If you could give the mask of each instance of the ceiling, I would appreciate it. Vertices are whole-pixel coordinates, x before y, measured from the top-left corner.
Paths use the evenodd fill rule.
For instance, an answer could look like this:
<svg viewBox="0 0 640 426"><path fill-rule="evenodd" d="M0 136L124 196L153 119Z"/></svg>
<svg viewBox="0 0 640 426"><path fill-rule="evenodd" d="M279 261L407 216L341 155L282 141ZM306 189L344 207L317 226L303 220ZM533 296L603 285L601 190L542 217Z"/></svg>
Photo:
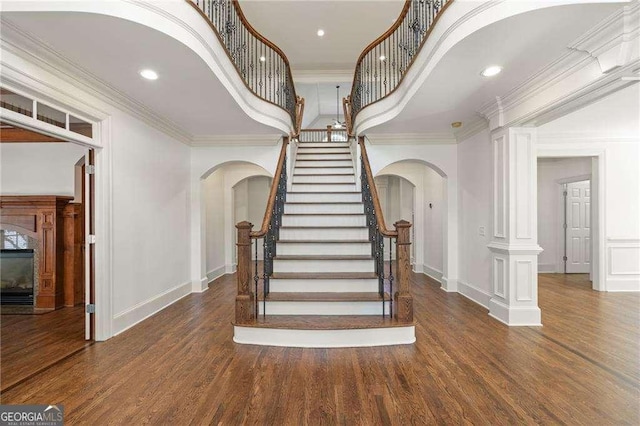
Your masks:
<svg viewBox="0 0 640 426"><path fill-rule="evenodd" d="M351 81L346 82L344 81L336 83L296 83L296 90L297 94L305 98L305 108L303 120L303 127L308 127L312 123L316 122L319 117L323 116L330 117L328 125L335 118L337 112L342 122L343 118L343 112L342 99L351 93ZM336 97L339 92L339 104ZM338 93L336 86L340 86Z"/></svg>
<svg viewBox="0 0 640 426"><path fill-rule="evenodd" d="M480 119L477 112L483 105L499 96L504 95L543 68L570 50L566 46L622 6L613 2L551 7L530 12L499 21L472 34L453 47L441 60L400 114L390 121L367 131L368 134L383 133L418 133L453 134L451 123L461 121L464 127ZM480 72L489 65L502 65L503 72L492 78L481 77Z"/></svg>
<svg viewBox="0 0 640 426"><path fill-rule="evenodd" d="M44 12L4 12L3 16L27 32L43 41L59 53L114 88L176 124L183 130L193 135L274 134L276 130L252 120L239 106L201 58L182 43L160 32L126 20L96 14ZM145 80L138 75L142 68L153 68L161 77L155 81Z"/></svg>
<svg viewBox="0 0 640 426"><path fill-rule="evenodd" d="M329 1L307 0L240 0L241 7L247 19L255 29L282 49L289 59L295 80L298 71L315 71L320 74L324 71L345 71L353 73L357 59L364 48L391 27L400 14L405 0L351 0ZM326 34L322 37L317 37L317 29L323 29Z"/></svg>

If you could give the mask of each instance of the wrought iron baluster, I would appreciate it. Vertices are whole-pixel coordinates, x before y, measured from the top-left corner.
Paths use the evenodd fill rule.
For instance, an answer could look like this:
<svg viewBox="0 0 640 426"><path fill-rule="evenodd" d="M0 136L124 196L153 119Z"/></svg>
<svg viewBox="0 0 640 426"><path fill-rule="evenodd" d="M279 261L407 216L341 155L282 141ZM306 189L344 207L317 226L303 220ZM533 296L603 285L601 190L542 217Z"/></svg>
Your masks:
<svg viewBox="0 0 640 426"><path fill-rule="evenodd" d="M393 268L392 264L393 260L392 254L393 250L393 240L390 236L389 241L389 283L390 305L390 311L389 309L390 318L393 318L393 299L394 295L393 290L393 283L394 279L393 274Z"/></svg>

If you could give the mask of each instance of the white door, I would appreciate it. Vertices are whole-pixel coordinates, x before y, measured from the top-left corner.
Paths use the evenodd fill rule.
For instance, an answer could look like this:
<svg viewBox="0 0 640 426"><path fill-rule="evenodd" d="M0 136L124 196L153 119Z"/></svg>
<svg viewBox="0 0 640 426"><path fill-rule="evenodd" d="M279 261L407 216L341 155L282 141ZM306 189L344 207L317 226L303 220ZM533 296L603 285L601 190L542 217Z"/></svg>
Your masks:
<svg viewBox="0 0 640 426"><path fill-rule="evenodd" d="M590 233L591 229L590 216L590 181L567 183L566 210L566 273L589 273L591 268L591 240Z"/></svg>

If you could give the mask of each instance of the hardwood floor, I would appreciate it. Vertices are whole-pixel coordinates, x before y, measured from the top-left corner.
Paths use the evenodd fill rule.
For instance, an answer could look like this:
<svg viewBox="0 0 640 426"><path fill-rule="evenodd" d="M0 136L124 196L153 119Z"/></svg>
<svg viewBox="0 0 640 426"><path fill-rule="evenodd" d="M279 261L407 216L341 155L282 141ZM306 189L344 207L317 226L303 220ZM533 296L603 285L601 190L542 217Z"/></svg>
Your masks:
<svg viewBox="0 0 640 426"><path fill-rule="evenodd" d="M544 327L508 328L487 315L487 310L458 294L446 293L423 276L412 275L416 320L417 344L392 347L345 349L309 349L245 346L232 343L235 276L226 276L212 284L208 293L190 295L121 335L92 346L2 394L2 403L63 403L68 424L294 424L520 424L638 424L640 388L638 357L640 295L628 293L599 293L590 290L583 277L544 275L540 276L540 300Z"/></svg>
<svg viewBox="0 0 640 426"><path fill-rule="evenodd" d="M48 313L37 315L0 315L0 391L4 390L42 370L85 347L87 343L84 339L84 306L69 308L64 308Z"/></svg>

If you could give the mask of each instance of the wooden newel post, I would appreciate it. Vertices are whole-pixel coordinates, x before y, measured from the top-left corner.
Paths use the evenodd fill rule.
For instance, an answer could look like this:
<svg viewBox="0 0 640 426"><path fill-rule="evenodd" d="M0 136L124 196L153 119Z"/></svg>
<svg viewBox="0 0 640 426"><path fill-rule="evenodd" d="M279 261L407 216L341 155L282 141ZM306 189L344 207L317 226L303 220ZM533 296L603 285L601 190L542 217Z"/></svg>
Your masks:
<svg viewBox="0 0 640 426"><path fill-rule="evenodd" d="M332 141L331 137L332 131L332 127L331 125L327 125L327 142L331 142Z"/></svg>
<svg viewBox="0 0 640 426"><path fill-rule="evenodd" d="M251 289L251 239L250 235L253 225L246 221L236 224L237 232L237 291L235 311L235 324L250 324L254 322L256 318L255 312L255 296Z"/></svg>
<svg viewBox="0 0 640 426"><path fill-rule="evenodd" d="M413 322L413 300L411 292L409 277L410 271L410 231L411 223L403 220L394 223L395 228L398 233L396 253L396 274L397 290L394 295L396 319L400 322L405 323L409 323Z"/></svg>

